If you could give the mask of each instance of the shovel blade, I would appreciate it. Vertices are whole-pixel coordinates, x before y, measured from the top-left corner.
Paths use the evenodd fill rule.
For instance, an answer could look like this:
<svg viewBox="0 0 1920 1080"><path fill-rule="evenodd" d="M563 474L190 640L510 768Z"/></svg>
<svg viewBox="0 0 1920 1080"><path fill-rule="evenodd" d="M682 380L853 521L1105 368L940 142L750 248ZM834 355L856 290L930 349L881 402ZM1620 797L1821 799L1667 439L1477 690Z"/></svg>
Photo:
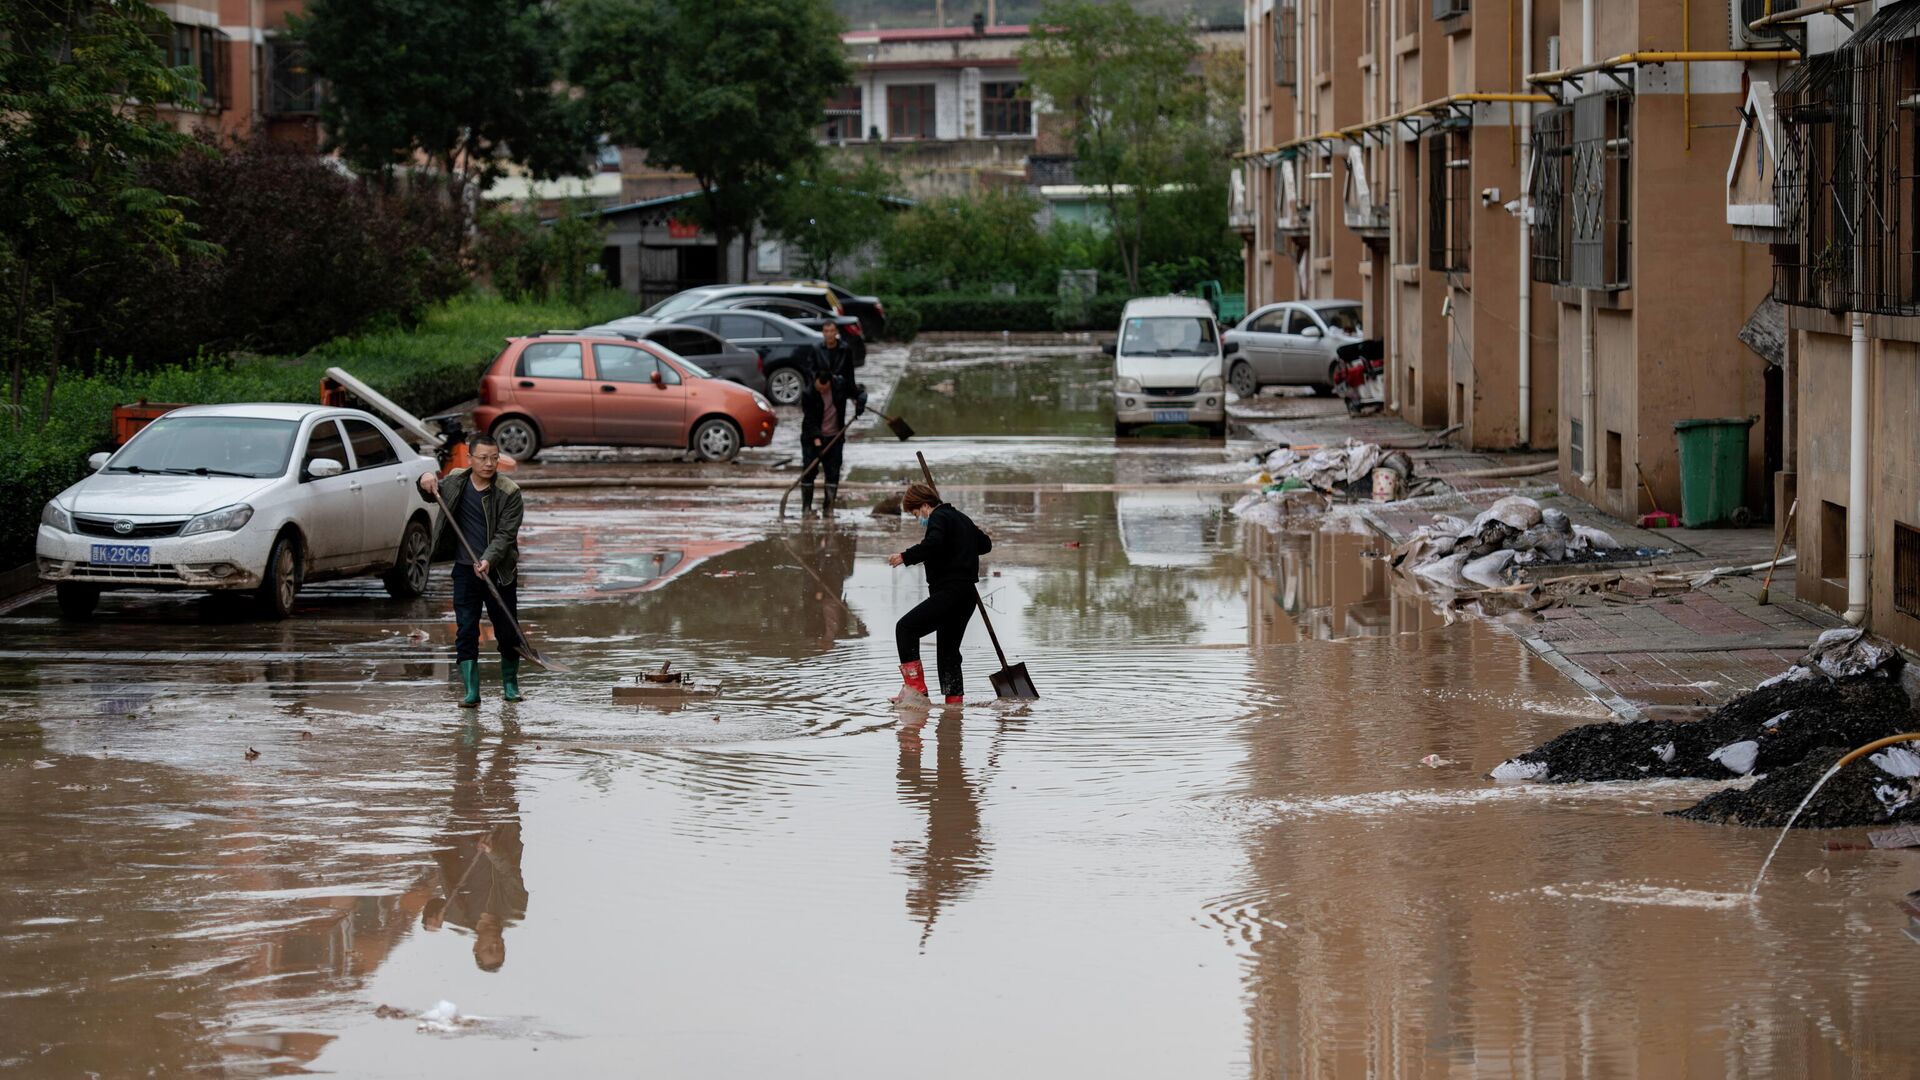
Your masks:
<svg viewBox="0 0 1920 1080"><path fill-rule="evenodd" d="M1005 668L992 674L990 680L999 699L1037 700L1039 695L1025 664L1019 663Z"/></svg>
<svg viewBox="0 0 1920 1080"><path fill-rule="evenodd" d="M886 422L889 428L899 441L908 441L915 433L904 419L896 417L887 417Z"/></svg>
<svg viewBox="0 0 1920 1080"><path fill-rule="evenodd" d="M530 644L523 639L517 651L523 659L530 661L545 671L561 674L571 674L572 670L564 665L542 655Z"/></svg>

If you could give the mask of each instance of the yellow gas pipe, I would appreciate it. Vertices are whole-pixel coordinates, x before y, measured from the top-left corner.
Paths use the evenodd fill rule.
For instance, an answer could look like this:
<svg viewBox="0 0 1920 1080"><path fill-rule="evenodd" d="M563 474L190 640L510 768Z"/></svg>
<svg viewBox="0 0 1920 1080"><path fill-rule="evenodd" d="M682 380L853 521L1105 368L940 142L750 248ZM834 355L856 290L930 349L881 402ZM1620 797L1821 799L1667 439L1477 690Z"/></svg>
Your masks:
<svg viewBox="0 0 1920 1080"><path fill-rule="evenodd" d="M1833 768L1834 772L1859 759L1880 749L1900 743L1920 741L1920 732L1915 732L1886 737L1860 747L1850 752L1839 760Z"/></svg>

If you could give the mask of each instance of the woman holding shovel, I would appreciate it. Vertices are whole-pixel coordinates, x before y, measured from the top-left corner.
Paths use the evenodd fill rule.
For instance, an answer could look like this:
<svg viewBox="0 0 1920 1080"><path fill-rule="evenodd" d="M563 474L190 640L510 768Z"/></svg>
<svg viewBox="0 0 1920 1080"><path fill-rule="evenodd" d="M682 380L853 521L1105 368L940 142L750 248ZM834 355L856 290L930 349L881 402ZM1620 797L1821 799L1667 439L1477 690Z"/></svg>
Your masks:
<svg viewBox="0 0 1920 1080"><path fill-rule="evenodd" d="M980 556L992 550L992 539L962 512L941 501L936 489L928 483L913 483L905 492L901 507L927 529L923 541L888 558L889 566L924 565L930 596L897 621L896 637L904 685L899 695L891 699L895 704L912 705L929 703L928 688L920 658L920 640L931 632L935 635L938 683L948 705L964 701L960 643L975 609Z"/></svg>

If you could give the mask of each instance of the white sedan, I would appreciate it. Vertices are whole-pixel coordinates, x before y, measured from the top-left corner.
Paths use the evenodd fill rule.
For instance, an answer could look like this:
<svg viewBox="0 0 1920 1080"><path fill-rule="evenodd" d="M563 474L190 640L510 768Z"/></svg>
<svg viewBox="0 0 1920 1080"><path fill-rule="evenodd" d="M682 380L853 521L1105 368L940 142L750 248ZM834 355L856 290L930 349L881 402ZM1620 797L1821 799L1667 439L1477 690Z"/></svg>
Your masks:
<svg viewBox="0 0 1920 1080"><path fill-rule="evenodd" d="M378 573L391 596L413 598L426 590L435 508L422 500L416 480L437 465L405 444L379 419L358 410L295 404L240 404L181 408L159 417L116 452L92 455L93 474L57 495L43 509L36 547L39 576L55 585L63 613L82 618L93 611L102 590L118 588L254 591L265 613L287 616L303 582Z"/></svg>

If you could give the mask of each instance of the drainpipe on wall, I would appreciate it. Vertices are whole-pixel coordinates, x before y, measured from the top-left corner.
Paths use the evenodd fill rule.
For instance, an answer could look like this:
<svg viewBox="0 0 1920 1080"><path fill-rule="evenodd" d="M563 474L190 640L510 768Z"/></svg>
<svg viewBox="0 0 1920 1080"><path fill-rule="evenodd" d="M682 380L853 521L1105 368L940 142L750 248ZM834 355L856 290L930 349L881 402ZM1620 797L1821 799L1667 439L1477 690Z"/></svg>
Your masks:
<svg viewBox="0 0 1920 1080"><path fill-rule="evenodd" d="M1518 316L1518 444L1523 447L1531 447L1532 358L1530 193L1527 189L1531 162L1531 104L1522 104L1518 120L1526 125L1522 145L1520 203L1521 207L1518 288L1519 311ZM1532 67L1531 47L1532 43L1533 0L1520 0L1522 11L1522 71Z"/></svg>
<svg viewBox="0 0 1920 1080"><path fill-rule="evenodd" d="M1388 306L1388 326L1382 337L1395 346L1387 363L1385 388L1389 412L1398 415L1401 411L1401 390L1397 370L1401 365L1398 346L1403 337L1401 323L1401 293L1397 276L1401 248L1400 219L1401 150L1397 127L1390 127L1387 145L1387 168L1389 217ZM1399 64L1396 44L1402 5L1390 6L1384 51L1388 58L1388 99L1386 109L1387 113L1398 113L1401 109L1399 89Z"/></svg>
<svg viewBox="0 0 1920 1080"><path fill-rule="evenodd" d="M1581 483L1590 487L1595 481L1594 458L1594 313L1591 289L1582 289L1580 312L1580 350L1582 435L1581 439L1582 459Z"/></svg>
<svg viewBox="0 0 1920 1080"><path fill-rule="evenodd" d="M1582 396L1582 466L1581 483L1590 488L1595 479L1594 450L1594 320L1592 290L1583 288L1581 295L1580 333ZM1582 0L1582 64L1594 63L1594 49L1593 0Z"/></svg>
<svg viewBox="0 0 1920 1080"><path fill-rule="evenodd" d="M1857 312L1851 315L1851 345L1852 349L1848 504L1847 515L1847 584L1848 604L1844 618L1849 625L1860 626L1867 620L1869 606L1868 499L1868 411L1869 349L1864 315Z"/></svg>

